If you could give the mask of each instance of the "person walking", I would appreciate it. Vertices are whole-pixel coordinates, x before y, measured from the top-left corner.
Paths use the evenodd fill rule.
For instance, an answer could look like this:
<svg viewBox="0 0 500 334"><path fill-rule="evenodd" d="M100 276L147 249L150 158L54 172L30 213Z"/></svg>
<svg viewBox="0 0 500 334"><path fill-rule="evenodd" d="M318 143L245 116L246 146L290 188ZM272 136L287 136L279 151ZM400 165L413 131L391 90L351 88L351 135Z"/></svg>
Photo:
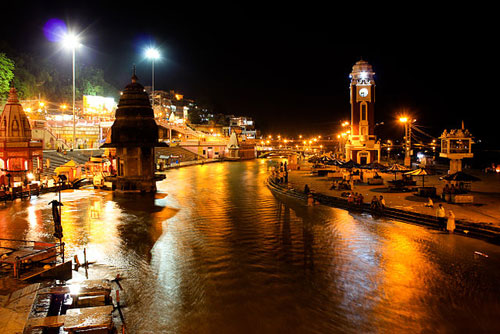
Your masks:
<svg viewBox="0 0 500 334"><path fill-rule="evenodd" d="M448 218L446 228L447 229L449 233L454 233L455 227L455 215L452 210L449 210L448 214Z"/></svg>
<svg viewBox="0 0 500 334"><path fill-rule="evenodd" d="M445 229L446 231L446 212L444 208L441 203L440 203L436 211L436 216L438 221L439 229L444 231Z"/></svg>

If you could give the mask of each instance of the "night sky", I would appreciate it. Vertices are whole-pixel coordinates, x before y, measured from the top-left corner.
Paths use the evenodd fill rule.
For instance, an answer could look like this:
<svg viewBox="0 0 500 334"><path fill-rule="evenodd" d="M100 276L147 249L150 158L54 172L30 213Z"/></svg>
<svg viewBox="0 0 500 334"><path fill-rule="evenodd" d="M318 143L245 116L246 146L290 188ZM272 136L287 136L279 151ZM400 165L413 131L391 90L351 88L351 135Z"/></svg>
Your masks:
<svg viewBox="0 0 500 334"><path fill-rule="evenodd" d="M396 122L396 116L403 110L410 111L424 131L437 136L446 128L459 128L462 120L478 139L492 143L497 123L489 121L499 110L491 101L499 95L496 82L496 55L493 51L496 41L494 21L466 7L464 11L408 8L397 13L379 15L358 8L357 12L305 7L283 10L257 4L248 8L211 8L206 11L186 8L160 7L148 3L105 7L87 2L83 6L72 3L54 5L38 2L22 8L11 7L2 23L2 37L19 49L57 59L59 64L71 71L71 58L68 51L59 51L56 45L46 40L42 31L45 21L56 17L82 32L82 43L86 46L77 52L77 60L104 68L106 79L118 88L124 87L130 80L132 65L136 64L140 82L146 86L151 84L151 62L144 59L143 50L152 43L161 49L163 59L155 64L155 89L178 90L188 98L210 102L219 113L252 116L264 134L270 133L287 135L310 134L332 135L338 132L340 121L349 118L349 74L355 62L363 58L372 65L376 74L376 120L385 123L377 128L377 133L384 138L397 138L403 135L402 127Z"/></svg>

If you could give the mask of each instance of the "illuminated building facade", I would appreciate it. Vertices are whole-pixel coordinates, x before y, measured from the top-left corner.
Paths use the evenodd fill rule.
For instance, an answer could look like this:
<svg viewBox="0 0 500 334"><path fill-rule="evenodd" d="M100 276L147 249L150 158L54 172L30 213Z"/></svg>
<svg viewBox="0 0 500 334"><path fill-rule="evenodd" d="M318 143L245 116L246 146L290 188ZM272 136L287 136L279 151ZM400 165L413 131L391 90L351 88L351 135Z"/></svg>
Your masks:
<svg viewBox="0 0 500 334"><path fill-rule="evenodd" d="M472 145L474 143L473 138L469 131L465 129L462 122L462 129L453 129L449 131L445 130L439 138L441 141L441 148L440 157L446 158L450 159L450 166L449 173L451 174L462 171L462 160L466 158L473 158Z"/></svg>
<svg viewBox="0 0 500 334"><path fill-rule="evenodd" d="M351 130L345 147L347 160L352 160L360 164L367 164L375 161L380 162L380 143L378 142L374 132L375 124L374 112L375 96L375 88L374 73L371 65L363 60L359 60L353 67L350 77L351 78L350 87L351 121Z"/></svg>
<svg viewBox="0 0 500 334"><path fill-rule="evenodd" d="M180 93L173 90L168 91L154 90L154 97L151 98L151 101L154 101L154 110L155 118L160 119L167 119L171 120L176 119L188 119L189 110L195 106L194 101L190 99L186 99L183 94ZM151 86L146 86L145 88L147 93L151 96Z"/></svg>
<svg viewBox="0 0 500 334"><path fill-rule="evenodd" d="M42 165L43 145L41 141L36 141L32 140L32 134L30 124L21 104L19 102L15 88L10 89L8 100L0 117L0 184L8 186L15 186L27 181L27 177L31 174L37 174ZM34 158L36 158L36 165L34 166Z"/></svg>

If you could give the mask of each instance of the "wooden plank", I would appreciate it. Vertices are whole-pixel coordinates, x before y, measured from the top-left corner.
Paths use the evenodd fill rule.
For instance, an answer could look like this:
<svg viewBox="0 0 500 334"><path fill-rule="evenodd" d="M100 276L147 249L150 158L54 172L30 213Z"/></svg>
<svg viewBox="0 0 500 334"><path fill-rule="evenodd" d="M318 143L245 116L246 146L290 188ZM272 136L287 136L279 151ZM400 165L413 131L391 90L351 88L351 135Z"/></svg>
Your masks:
<svg viewBox="0 0 500 334"><path fill-rule="evenodd" d="M65 319L64 330L71 332L91 329L104 328L111 329L113 326L112 317L113 305L106 305L108 306L103 306L83 308L79 308L71 309L67 310Z"/></svg>
<svg viewBox="0 0 500 334"><path fill-rule="evenodd" d="M38 294L70 294L74 296L88 296L109 295L111 291L111 284L109 280L87 280L82 282L64 286L59 286L42 289ZM76 287L73 290L72 286Z"/></svg>
<svg viewBox="0 0 500 334"><path fill-rule="evenodd" d="M40 276L42 278L53 278L66 280L67 279L71 279L72 275L71 268L71 261L66 262L66 263L53 266L47 269L41 268L34 268L25 272L21 275L20 279L24 281Z"/></svg>
<svg viewBox="0 0 500 334"><path fill-rule="evenodd" d="M13 252L6 257L0 259L0 263L4 263L13 264L16 262L16 258L18 257L22 257L39 251L30 250L26 249L21 249Z"/></svg>
<svg viewBox="0 0 500 334"><path fill-rule="evenodd" d="M36 318L32 318L28 320L26 327L29 328L35 329L36 328L53 328L62 327L64 324L65 319L65 315L61 315L57 316L41 317Z"/></svg>
<svg viewBox="0 0 500 334"><path fill-rule="evenodd" d="M39 295L52 294L66 294L70 293L70 289L69 286L57 286L53 287L50 287L42 289L39 291Z"/></svg>
<svg viewBox="0 0 500 334"><path fill-rule="evenodd" d="M2 256L2 255L11 253L15 250L4 248L0 248L0 256Z"/></svg>
<svg viewBox="0 0 500 334"><path fill-rule="evenodd" d="M106 304L106 296L104 295L100 295L96 296L88 296L80 297L75 300L75 306L80 308L84 307L88 307L105 306Z"/></svg>

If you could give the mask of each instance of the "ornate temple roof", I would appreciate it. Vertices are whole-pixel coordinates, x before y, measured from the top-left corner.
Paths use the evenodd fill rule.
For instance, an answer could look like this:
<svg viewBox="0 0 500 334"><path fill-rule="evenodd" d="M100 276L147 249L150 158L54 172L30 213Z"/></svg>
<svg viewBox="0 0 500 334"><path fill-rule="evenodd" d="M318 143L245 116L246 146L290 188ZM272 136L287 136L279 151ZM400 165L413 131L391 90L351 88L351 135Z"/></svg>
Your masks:
<svg viewBox="0 0 500 334"><path fill-rule="evenodd" d="M158 142L158 127L154 118L154 113L150 103L148 95L143 86L139 83L135 71L131 79L131 83L126 86L119 101L115 116L115 120L111 128L111 142L103 145L102 147L147 147L160 146Z"/></svg>
<svg viewBox="0 0 500 334"><path fill-rule="evenodd" d="M30 142L32 137L29 121L18 99L16 90L13 86L10 90L8 100L0 117L0 141L13 142Z"/></svg>

